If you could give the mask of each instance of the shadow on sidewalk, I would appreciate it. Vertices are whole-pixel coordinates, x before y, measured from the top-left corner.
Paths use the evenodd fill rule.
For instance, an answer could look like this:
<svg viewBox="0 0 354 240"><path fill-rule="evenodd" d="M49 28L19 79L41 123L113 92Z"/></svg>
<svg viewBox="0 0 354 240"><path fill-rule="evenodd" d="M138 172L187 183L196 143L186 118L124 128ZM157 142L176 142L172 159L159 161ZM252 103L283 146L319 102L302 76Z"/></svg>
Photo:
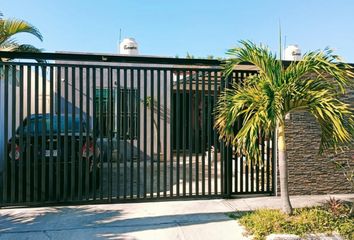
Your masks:
<svg viewBox="0 0 354 240"><path fill-rule="evenodd" d="M4 210L0 211L0 235L9 235L16 240L16 234L37 233L43 233L56 235L82 232L91 238L104 239L135 239L130 237L126 238L130 233L143 231L172 228L174 227L213 223L233 220L228 217L228 213L212 212L214 213L198 213L178 215L149 216L145 217L130 217L121 210L110 210L98 208L97 206L77 206L75 207L53 207L41 208Z"/></svg>

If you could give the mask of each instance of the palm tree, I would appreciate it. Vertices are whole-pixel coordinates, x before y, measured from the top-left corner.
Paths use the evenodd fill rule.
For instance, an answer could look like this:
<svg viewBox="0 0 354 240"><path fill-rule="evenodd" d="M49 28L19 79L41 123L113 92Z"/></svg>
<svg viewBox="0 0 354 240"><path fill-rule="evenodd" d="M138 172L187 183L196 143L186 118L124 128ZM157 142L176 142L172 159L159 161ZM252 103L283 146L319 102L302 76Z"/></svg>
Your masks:
<svg viewBox="0 0 354 240"><path fill-rule="evenodd" d="M24 44L18 43L14 37L16 34L23 33L28 33L36 37L42 41L43 37L37 28L30 24L25 21L17 19L4 19L2 14L0 11L0 51L6 51L29 52L40 52L41 50L29 44Z"/></svg>
<svg viewBox="0 0 354 240"><path fill-rule="evenodd" d="M224 75L227 76L234 70L235 66L243 62L248 62L258 67L258 73L249 77L241 84L233 83L231 87L224 90L221 94L215 110L216 118L215 127L220 135L220 138L233 145L238 151L247 155L253 162L260 163L259 136L262 132L268 136L277 128L278 153L282 207L283 212L291 214L292 210L288 192L288 174L285 139L285 116L289 113L300 111L306 111L313 115L321 129L321 143L319 152L323 154L323 150L332 149L338 150L343 144L347 144L353 139L354 121L350 106L339 99L340 95L345 93L348 86L352 84L353 73L350 66L341 62L341 59L328 49L306 53L301 61L292 62L288 67L284 67L281 61L267 47L247 41L241 41L241 47L230 49L227 53L233 57L225 61L224 70ZM240 117L243 122L242 128L237 132L234 131L234 125Z"/></svg>

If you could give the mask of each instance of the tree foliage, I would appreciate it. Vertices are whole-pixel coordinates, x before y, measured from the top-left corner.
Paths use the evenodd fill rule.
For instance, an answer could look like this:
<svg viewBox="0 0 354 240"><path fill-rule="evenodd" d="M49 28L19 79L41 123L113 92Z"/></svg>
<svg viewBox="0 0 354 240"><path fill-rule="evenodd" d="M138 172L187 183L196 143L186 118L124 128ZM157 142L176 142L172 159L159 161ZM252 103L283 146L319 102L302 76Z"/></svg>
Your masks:
<svg viewBox="0 0 354 240"><path fill-rule="evenodd" d="M284 124L285 115L299 110L306 111L314 116L321 129L321 138L320 153L329 148L339 149L343 144L348 144L352 140L354 132L354 119L350 105L343 102L340 98L353 83L354 74L350 65L343 63L341 59L329 49L307 52L300 61L296 61L285 67L269 49L262 45L257 45L249 41L240 41L241 46L229 50L227 54L231 56L224 64L224 76L228 77L234 70L237 65L243 62L247 62L254 65L258 68L258 73L250 76L241 83L233 83L231 87L224 90L220 95L215 111L216 116L215 127L220 134L220 138L235 146L238 151L250 156L251 160L258 161L260 157L260 147L259 136L262 130L267 137L273 132L278 124ZM240 118L243 122L240 130L236 132L234 126Z"/></svg>
<svg viewBox="0 0 354 240"><path fill-rule="evenodd" d="M39 52L42 50L32 46L34 45L19 43L15 38L17 34L23 33L27 33L32 35L42 41L43 37L38 29L29 23L23 20L15 19L5 19L2 13L0 13L0 51L5 51L28 52Z"/></svg>

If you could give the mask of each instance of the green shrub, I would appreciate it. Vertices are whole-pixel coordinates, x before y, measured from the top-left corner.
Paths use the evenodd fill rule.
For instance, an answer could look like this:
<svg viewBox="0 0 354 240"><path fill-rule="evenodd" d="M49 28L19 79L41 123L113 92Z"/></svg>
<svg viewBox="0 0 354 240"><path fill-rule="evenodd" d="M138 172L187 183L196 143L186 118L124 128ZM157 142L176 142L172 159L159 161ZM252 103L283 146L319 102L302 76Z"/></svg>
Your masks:
<svg viewBox="0 0 354 240"><path fill-rule="evenodd" d="M295 234L301 236L312 233L328 233L337 232L346 239L354 239L353 231L354 227L354 219L345 214L338 214L338 212L332 213L327 207L315 207L311 208L295 209L293 215L289 216L277 210L262 209L247 213L239 218L239 222L244 226L248 232L254 236L254 239L263 239L268 235L274 233L282 233ZM349 208L344 205L340 212L344 212L344 207L346 212L349 212Z"/></svg>
<svg viewBox="0 0 354 240"><path fill-rule="evenodd" d="M246 227L247 231L254 235L255 239L261 239L268 235L268 233L276 232L281 233L283 228L283 224L287 222L287 216L279 211L273 210L262 209L260 210L256 210L255 212L251 212L240 218L240 223Z"/></svg>

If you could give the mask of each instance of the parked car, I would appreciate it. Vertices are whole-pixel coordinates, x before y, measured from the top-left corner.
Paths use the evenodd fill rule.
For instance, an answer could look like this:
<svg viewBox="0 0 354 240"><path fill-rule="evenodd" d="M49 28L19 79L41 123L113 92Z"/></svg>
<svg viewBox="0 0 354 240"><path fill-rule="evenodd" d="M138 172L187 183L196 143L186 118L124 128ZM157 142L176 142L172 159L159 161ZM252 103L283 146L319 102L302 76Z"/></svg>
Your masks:
<svg viewBox="0 0 354 240"><path fill-rule="evenodd" d="M9 140L8 145L7 180L8 198L11 198L12 188L15 189L15 198L17 199L22 192L22 199L26 199L26 189L30 188L31 199L33 199L35 190L37 190L37 200L44 194L46 199L50 199L56 197L71 196L71 191L74 190L76 197L79 191L84 197L87 191L92 191L94 171L96 172L96 186L98 189L100 182L100 151L99 146L93 142L92 130L88 135L86 120L80 120L79 116L67 115L67 127L65 127L65 115L53 115L53 119L49 114L38 114L27 117L23 122L23 127L21 131L20 126L16 131L16 135ZM22 191L20 191L20 183L22 178ZM30 174L30 182L26 180ZM72 154L72 148L74 145L74 154ZM79 181L82 187L80 191L79 186ZM45 178L43 181L42 177L42 173ZM52 183L51 188L48 183ZM96 166L92 165L95 161Z"/></svg>

